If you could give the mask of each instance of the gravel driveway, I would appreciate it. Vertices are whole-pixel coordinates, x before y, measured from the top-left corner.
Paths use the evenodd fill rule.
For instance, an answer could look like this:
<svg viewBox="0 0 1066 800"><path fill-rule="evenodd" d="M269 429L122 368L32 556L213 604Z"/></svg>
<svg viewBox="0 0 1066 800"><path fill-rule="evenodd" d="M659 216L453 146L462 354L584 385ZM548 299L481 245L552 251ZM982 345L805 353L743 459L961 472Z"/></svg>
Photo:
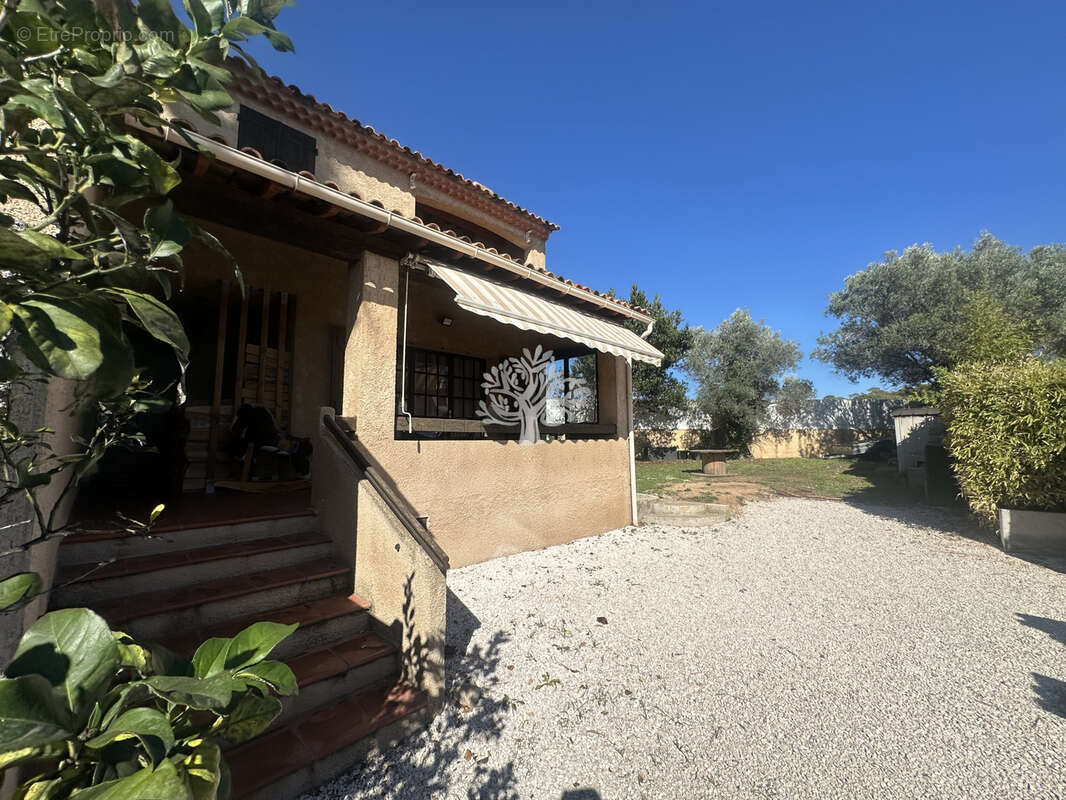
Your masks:
<svg viewBox="0 0 1066 800"><path fill-rule="evenodd" d="M752 504L739 519L705 529L631 528L450 572L449 681L463 708L451 705L426 732L321 789L314 798L503 798L590 800L597 798L1041 798L1066 797L1066 571L1005 556L986 539L969 538L959 521L932 511L866 510L835 502L791 499Z"/></svg>

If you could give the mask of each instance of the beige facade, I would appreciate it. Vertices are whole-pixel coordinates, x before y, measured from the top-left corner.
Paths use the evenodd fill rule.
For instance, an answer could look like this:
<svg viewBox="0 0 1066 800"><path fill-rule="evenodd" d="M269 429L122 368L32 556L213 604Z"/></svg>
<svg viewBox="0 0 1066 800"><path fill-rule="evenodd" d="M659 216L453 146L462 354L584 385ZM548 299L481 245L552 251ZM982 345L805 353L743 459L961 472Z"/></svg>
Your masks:
<svg viewBox="0 0 1066 800"><path fill-rule="evenodd" d="M632 523L633 515L630 496L629 405L625 387L626 361L615 357L599 355L600 422L614 430L607 438L543 442L533 445L493 440L407 440L396 438L397 335L401 332L402 285L398 261L369 253L353 266L349 283L351 320L345 362L343 416L355 418L358 435L394 479L419 512L429 516L429 524L455 567L521 551L570 541ZM446 334L433 335L439 298L431 295L424 305L409 299L410 306L421 310L409 318L410 342L488 358L515 354L515 349L544 339L463 311L452 305L449 311L457 321Z"/></svg>
<svg viewBox="0 0 1066 800"><path fill-rule="evenodd" d="M408 273L396 257L377 254L371 246L346 261L315 254L256 233L202 221L235 254L247 284L291 293L298 301L293 352L292 434L307 437L317 430L319 408L338 403L331 367L338 354L331 351L337 330L341 330L342 396L337 413L353 419L358 435L419 512L429 517L431 528L455 567L598 533L633 522L630 433L629 364L622 358L598 353L598 418L595 424L570 426L562 436L529 447L473 420L415 419L410 426L424 436L438 430L469 437L461 439L407 438L408 420L398 414L399 374L403 358L403 309L407 306L406 346L481 358L489 365L538 345L560 352L573 352L577 346L569 340L532 333L459 309L448 286L419 272ZM264 98L239 92L239 102L317 139L315 179L410 218L424 205L469 222L522 250L523 262L543 271L546 238L542 226L489 213L432 184L418 171L404 172L322 131L301 115L281 115ZM226 279L229 267L221 258L201 250L190 250L188 282L203 284ZM238 141L238 109L220 113L217 129L197 122L197 130L235 147Z"/></svg>

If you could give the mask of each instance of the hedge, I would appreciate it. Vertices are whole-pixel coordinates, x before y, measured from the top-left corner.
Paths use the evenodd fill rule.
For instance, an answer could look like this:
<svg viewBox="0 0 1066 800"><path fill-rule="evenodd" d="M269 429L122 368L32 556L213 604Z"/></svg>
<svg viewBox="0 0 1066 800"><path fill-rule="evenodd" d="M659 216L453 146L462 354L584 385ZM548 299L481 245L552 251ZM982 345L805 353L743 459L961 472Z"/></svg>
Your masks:
<svg viewBox="0 0 1066 800"><path fill-rule="evenodd" d="M1029 358L1017 363L970 362L938 375L941 386L940 405L947 432L947 445L963 495L974 512L989 522L994 521L999 507L1066 512L1066 360L1050 361Z"/></svg>

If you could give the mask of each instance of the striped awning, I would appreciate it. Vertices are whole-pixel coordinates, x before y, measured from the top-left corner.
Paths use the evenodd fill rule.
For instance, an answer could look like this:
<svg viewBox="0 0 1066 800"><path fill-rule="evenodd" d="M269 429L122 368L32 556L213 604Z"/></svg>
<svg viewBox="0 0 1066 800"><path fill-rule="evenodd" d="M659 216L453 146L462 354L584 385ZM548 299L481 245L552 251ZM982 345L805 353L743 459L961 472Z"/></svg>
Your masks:
<svg viewBox="0 0 1066 800"><path fill-rule="evenodd" d="M431 273L447 283L456 293L455 301L461 307L470 311L522 329L564 338L605 353L659 365L663 354L635 333L620 325L504 284L493 281L435 262L427 262Z"/></svg>

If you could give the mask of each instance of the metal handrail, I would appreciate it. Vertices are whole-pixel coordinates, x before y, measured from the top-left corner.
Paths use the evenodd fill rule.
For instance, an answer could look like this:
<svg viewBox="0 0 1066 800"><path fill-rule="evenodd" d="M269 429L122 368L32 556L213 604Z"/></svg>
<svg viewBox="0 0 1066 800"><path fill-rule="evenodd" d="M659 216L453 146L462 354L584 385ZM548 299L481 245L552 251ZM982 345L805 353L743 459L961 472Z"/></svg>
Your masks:
<svg viewBox="0 0 1066 800"><path fill-rule="evenodd" d="M325 427L374 489L397 519L444 574L449 568L449 558L420 518L417 512L373 458L365 446L358 438L350 426L331 415L325 415L323 419Z"/></svg>

